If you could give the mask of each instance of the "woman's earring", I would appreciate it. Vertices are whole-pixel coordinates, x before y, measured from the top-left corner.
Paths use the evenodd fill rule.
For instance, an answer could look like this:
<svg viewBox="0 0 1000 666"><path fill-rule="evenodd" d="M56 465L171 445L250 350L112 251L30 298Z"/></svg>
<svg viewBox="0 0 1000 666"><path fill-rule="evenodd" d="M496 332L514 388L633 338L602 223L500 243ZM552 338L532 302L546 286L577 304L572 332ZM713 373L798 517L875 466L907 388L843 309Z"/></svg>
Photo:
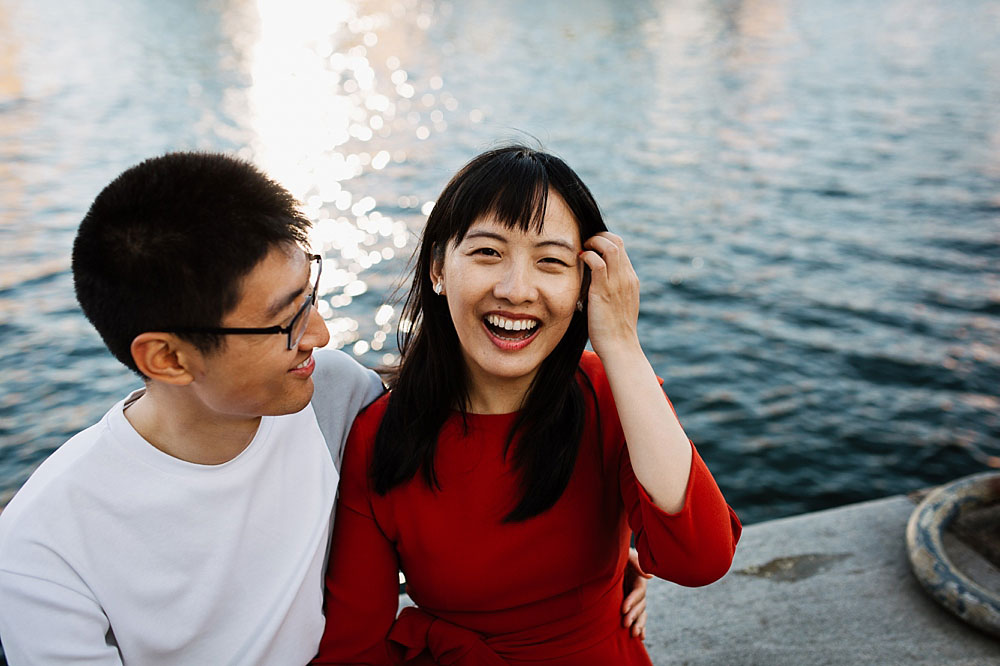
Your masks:
<svg viewBox="0 0 1000 666"><path fill-rule="evenodd" d="M582 299L578 299L576 303L576 310L579 312L583 312L583 304Z"/></svg>
<svg viewBox="0 0 1000 666"><path fill-rule="evenodd" d="M439 280L434 286L433 289L435 293L435 294L440 295L443 293L443 282Z"/></svg>

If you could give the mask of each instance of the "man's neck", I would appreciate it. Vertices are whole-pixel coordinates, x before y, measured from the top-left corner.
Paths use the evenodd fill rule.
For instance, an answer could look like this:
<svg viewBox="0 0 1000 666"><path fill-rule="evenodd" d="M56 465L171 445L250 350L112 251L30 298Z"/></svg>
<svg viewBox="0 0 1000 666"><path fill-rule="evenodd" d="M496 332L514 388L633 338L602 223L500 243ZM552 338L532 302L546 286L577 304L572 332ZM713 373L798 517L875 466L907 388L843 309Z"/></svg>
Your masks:
<svg viewBox="0 0 1000 666"><path fill-rule="evenodd" d="M204 465L215 465L227 462L239 455L249 445L257 431L262 417L235 418L230 416L223 417L199 404L193 404L177 391L148 384L145 393L125 409L125 417L137 432L154 447L171 456L187 462Z"/></svg>

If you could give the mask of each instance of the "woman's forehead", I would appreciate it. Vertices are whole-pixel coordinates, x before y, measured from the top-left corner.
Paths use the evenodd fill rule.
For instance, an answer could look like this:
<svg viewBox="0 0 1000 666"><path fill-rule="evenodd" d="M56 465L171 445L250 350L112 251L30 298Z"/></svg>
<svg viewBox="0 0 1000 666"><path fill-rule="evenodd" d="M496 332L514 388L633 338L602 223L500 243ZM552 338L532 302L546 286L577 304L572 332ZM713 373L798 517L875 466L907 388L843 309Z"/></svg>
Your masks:
<svg viewBox="0 0 1000 666"><path fill-rule="evenodd" d="M496 236L508 240L525 239L537 242L552 240L561 240L571 244L580 242L580 228L577 221L559 196L551 192L545 212L538 225L529 224L503 223L493 213L488 213L474 220L464 234L453 239L456 245L466 240L484 236Z"/></svg>

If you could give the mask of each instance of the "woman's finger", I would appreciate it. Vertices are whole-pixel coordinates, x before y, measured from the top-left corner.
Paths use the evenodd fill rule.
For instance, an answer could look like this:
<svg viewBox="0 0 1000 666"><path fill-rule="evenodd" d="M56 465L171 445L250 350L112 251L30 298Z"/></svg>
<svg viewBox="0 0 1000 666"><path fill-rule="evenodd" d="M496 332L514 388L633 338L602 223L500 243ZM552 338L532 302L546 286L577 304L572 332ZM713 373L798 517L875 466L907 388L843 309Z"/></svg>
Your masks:
<svg viewBox="0 0 1000 666"><path fill-rule="evenodd" d="M641 611L637 612L635 616L632 619L628 627L632 636L639 637L645 630L646 621L648 616L645 607Z"/></svg>
<svg viewBox="0 0 1000 666"><path fill-rule="evenodd" d="M623 252L624 248L615 243L611 238L606 237L607 231L591 237L584 244L585 248L600 255L603 260L607 264L609 273L613 273L619 269L621 264L620 257Z"/></svg>
<svg viewBox="0 0 1000 666"><path fill-rule="evenodd" d="M646 607L646 582L640 578L636 578L635 586L629 594L622 607L622 612L624 612L626 617L635 614L635 608L641 609Z"/></svg>
<svg viewBox="0 0 1000 666"><path fill-rule="evenodd" d="M631 626L635 627L635 625L642 616L647 611L647 604L645 596L635 603L634 607L632 607L627 616L628 620L625 626Z"/></svg>
<svg viewBox="0 0 1000 666"><path fill-rule="evenodd" d="M638 550L633 547L630 547L628 557L629 562L634 568L643 578L648 579L652 578L654 574L647 573L640 567Z"/></svg>
<svg viewBox="0 0 1000 666"><path fill-rule="evenodd" d="M602 256L596 252L589 250L580 253L580 259L591 269L590 289L594 289L595 285L599 289L606 289L608 284L608 267Z"/></svg>
<svg viewBox="0 0 1000 666"><path fill-rule="evenodd" d="M625 584L628 594L622 605L623 619L623 627L629 628L634 624L639 616L646 608L646 597L647 583L640 568L629 562L625 572Z"/></svg>
<svg viewBox="0 0 1000 666"><path fill-rule="evenodd" d="M589 249L582 255L593 253L599 256L606 266L607 281L601 285L606 287L609 292L628 294L638 293L638 277L624 248L624 243L621 238L607 232L602 232L586 240L583 246Z"/></svg>
<svg viewBox="0 0 1000 666"><path fill-rule="evenodd" d="M618 268L623 271L623 274L627 274L633 277L637 280L636 274L630 258L626 250L624 240L620 237L609 232L601 232L601 236L606 238L612 242L617 248L616 254L619 264Z"/></svg>
<svg viewBox="0 0 1000 666"><path fill-rule="evenodd" d="M597 238L603 238L618 246L620 249L624 249L624 242L622 238L616 234L609 231L602 231L604 232L599 232L592 237Z"/></svg>
<svg viewBox="0 0 1000 666"><path fill-rule="evenodd" d="M628 615L623 620L623 626L631 631L635 635L644 628L644 619L646 612L645 603L632 609Z"/></svg>

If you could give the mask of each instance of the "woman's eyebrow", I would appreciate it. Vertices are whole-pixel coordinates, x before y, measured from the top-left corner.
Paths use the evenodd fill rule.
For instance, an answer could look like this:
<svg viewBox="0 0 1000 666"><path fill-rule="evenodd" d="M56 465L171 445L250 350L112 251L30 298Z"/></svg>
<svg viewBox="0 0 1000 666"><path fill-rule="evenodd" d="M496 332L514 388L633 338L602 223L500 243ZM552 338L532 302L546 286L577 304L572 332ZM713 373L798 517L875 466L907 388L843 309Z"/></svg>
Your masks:
<svg viewBox="0 0 1000 666"><path fill-rule="evenodd" d="M501 234L495 232L483 230L474 230L466 234L465 240L480 238L488 238L506 243L509 240ZM562 247L570 251L576 251L572 242L563 239L556 238L552 239L544 239L534 244L534 247L557 246Z"/></svg>
<svg viewBox="0 0 1000 666"><path fill-rule="evenodd" d="M502 242L507 242L508 239L502 235L494 232L482 230L469 231L465 236L464 240L479 238L488 238Z"/></svg>
<svg viewBox="0 0 1000 666"><path fill-rule="evenodd" d="M546 239L535 244L535 247L554 246L562 247L574 253L576 250L572 243L562 239Z"/></svg>

